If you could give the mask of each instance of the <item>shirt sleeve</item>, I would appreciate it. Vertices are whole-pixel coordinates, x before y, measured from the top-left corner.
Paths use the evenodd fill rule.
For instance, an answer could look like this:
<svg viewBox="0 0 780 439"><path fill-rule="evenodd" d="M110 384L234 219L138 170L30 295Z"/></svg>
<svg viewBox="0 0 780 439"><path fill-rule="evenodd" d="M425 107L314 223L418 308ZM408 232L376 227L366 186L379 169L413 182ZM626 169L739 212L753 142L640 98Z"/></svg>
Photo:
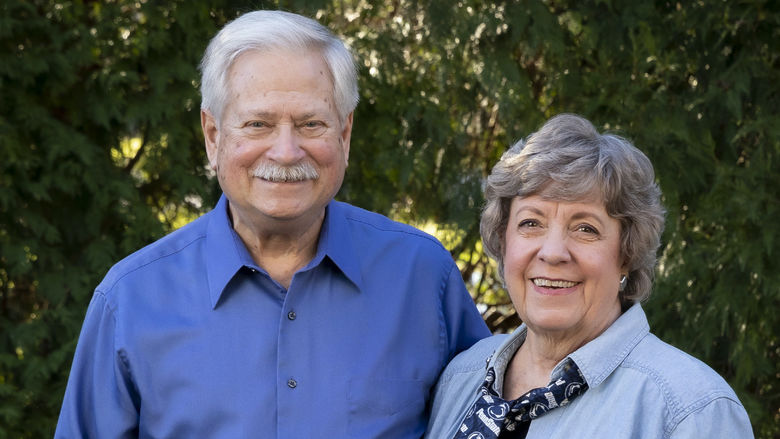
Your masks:
<svg viewBox="0 0 780 439"><path fill-rule="evenodd" d="M691 413L683 419L671 433L669 439L678 439L698 437L716 439L720 438L725 439L735 438L750 439L754 437L751 425L747 414L743 406L732 399L722 397L714 400L698 410Z"/></svg>
<svg viewBox="0 0 780 439"><path fill-rule="evenodd" d="M443 293L443 317L447 340L447 348L445 364L451 360L456 354L468 348L477 341L491 335L474 302L465 286L460 273L456 265L452 263L448 278Z"/></svg>
<svg viewBox="0 0 780 439"><path fill-rule="evenodd" d="M54 438L124 438L137 437L138 412L136 408L137 394L134 390L128 368L115 347L116 323L114 312L107 303L104 295L98 291L94 295L87 311L71 369Z"/></svg>

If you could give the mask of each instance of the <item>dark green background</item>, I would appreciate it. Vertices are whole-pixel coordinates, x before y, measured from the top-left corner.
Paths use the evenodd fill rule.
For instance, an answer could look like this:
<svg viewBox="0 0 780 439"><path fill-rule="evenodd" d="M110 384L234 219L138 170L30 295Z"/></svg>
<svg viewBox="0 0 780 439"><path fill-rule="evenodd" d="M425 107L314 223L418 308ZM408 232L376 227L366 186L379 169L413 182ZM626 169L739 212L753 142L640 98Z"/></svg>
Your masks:
<svg viewBox="0 0 780 439"><path fill-rule="evenodd" d="M482 253L477 232L483 178L507 146L559 112L579 112L600 127L631 138L654 162L668 212L655 291L645 306L656 335L709 363L731 383L749 411L758 438L780 436L778 341L780 197L779 75L780 7L776 1L544 1L410 0L364 1L78 1L4 0L0 6L0 438L52 436L78 332L92 291L112 263L210 208L220 191L208 174L199 122L198 63L209 38L230 18L256 8L280 8L314 16L346 38L359 59L362 100L356 112L350 164L340 199L422 226L437 227L437 234L456 256L476 301L487 306L486 316L495 330L507 330L517 323L493 268Z"/></svg>

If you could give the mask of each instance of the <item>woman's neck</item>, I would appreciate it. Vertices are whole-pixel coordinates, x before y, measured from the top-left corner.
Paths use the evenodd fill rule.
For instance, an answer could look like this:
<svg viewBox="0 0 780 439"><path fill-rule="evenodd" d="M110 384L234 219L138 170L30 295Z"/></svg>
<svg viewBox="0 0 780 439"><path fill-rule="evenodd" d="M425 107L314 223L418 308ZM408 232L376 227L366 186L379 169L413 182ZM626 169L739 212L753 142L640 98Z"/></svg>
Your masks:
<svg viewBox="0 0 780 439"><path fill-rule="evenodd" d="M503 393L503 399L512 400L518 398L532 389L547 386L550 380L550 375L555 367L570 354L590 340L586 340L567 338L563 339L541 335L529 329L525 340L513 357L508 366L504 376Z"/></svg>

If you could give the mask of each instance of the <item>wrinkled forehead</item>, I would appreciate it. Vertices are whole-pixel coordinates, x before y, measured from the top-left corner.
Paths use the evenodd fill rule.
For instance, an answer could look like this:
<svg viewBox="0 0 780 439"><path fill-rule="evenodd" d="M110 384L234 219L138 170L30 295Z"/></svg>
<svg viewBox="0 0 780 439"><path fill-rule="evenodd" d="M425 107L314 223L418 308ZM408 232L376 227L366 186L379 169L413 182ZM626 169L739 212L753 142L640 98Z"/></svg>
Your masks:
<svg viewBox="0 0 780 439"><path fill-rule="evenodd" d="M606 204L606 195L602 184L595 175L586 175L576 179L556 179L553 175L540 182L535 189L527 192L521 190L518 195L522 198L534 195L538 195L543 199L553 201L576 202L593 202Z"/></svg>

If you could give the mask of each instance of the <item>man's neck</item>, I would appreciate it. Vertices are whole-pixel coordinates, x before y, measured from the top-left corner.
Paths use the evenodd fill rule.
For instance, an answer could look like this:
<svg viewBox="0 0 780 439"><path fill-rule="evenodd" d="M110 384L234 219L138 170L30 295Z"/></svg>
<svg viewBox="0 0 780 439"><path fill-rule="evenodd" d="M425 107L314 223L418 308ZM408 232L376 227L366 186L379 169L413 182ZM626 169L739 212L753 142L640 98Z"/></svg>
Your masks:
<svg viewBox="0 0 780 439"><path fill-rule="evenodd" d="M275 221L251 222L242 218L230 209L234 229L241 239L255 262L267 272L277 282L285 288L289 288L293 275L311 261L316 253L321 228L324 220L325 210L318 216L308 219L300 219L293 221Z"/></svg>

